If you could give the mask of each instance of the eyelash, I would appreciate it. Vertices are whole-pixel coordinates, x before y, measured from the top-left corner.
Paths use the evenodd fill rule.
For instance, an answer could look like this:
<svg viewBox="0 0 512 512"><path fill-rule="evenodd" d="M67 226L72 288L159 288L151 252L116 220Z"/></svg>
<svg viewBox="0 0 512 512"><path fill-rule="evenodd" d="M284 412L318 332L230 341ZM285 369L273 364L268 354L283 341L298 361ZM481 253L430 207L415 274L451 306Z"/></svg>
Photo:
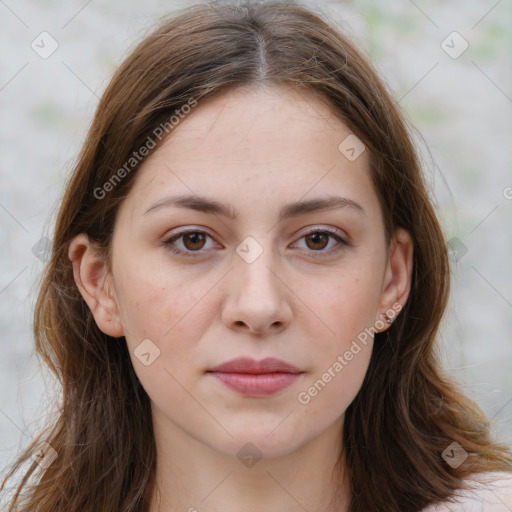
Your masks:
<svg viewBox="0 0 512 512"><path fill-rule="evenodd" d="M197 254L201 254L202 250L194 251L184 251L171 246L175 241L190 233L200 233L212 238L207 232L199 229L184 229L171 236L171 237L164 240L163 243L173 254L189 257L193 257ZM352 245L344 239L335 231L327 228L315 229L308 232L301 236L299 240L313 234L319 233L322 234L327 234L329 238L333 238L342 246L350 247ZM327 251L322 250L318 251L310 250L314 258L315 257L324 257L342 250L343 247L339 247L336 249L331 249Z"/></svg>

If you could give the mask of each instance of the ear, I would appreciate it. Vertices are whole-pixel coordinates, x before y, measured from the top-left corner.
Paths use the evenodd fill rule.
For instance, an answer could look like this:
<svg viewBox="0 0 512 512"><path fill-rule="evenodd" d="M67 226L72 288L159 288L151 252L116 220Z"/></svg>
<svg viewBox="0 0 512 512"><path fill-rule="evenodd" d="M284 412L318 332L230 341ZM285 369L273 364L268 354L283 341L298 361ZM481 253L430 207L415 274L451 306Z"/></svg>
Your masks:
<svg viewBox="0 0 512 512"><path fill-rule="evenodd" d="M74 280L80 292L90 309L100 330L111 337L120 337L124 335L124 331L119 319L119 310L111 275L108 271L106 258L89 239L87 235L82 233L73 239L68 250L68 257L72 261Z"/></svg>
<svg viewBox="0 0 512 512"><path fill-rule="evenodd" d="M385 273L379 308L377 312L376 325L380 325L385 324L383 328L377 331L382 332L388 328L390 324L386 320L385 314L392 322L406 303L410 292L412 279L413 261L413 250L414 244L411 236L408 231L402 228L397 228L390 244L390 251L389 258Z"/></svg>

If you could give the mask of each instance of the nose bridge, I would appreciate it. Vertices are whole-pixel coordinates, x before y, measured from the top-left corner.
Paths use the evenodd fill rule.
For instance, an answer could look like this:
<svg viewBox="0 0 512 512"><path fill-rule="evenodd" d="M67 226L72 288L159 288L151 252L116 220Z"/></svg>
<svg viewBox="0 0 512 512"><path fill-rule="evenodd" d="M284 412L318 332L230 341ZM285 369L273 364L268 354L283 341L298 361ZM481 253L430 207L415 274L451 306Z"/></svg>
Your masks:
<svg viewBox="0 0 512 512"><path fill-rule="evenodd" d="M276 262L275 253L270 236L256 238L252 236L248 236L237 246L236 251L239 258L234 266L239 267L242 275L240 275L241 283L252 290L262 287L266 288L269 293L269 284L273 289L276 279L275 272Z"/></svg>
<svg viewBox="0 0 512 512"><path fill-rule="evenodd" d="M258 238L248 235L236 248L237 253L234 265L233 284L223 314L225 322L232 327L244 324L252 331L262 332L267 328L278 325L282 326L289 323L291 311L290 307L286 300L286 288L278 276L280 266L278 261L277 254L272 245L272 236Z"/></svg>

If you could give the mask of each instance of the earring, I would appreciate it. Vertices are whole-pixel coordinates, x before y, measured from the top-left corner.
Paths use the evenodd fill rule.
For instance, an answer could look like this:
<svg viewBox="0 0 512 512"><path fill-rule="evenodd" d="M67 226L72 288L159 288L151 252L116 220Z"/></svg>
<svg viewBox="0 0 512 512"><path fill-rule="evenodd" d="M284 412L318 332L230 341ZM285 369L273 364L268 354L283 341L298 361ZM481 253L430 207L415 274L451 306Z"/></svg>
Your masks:
<svg viewBox="0 0 512 512"><path fill-rule="evenodd" d="M387 314L385 314L383 315L387 323L391 325L393 323L394 319L395 318L389 318Z"/></svg>

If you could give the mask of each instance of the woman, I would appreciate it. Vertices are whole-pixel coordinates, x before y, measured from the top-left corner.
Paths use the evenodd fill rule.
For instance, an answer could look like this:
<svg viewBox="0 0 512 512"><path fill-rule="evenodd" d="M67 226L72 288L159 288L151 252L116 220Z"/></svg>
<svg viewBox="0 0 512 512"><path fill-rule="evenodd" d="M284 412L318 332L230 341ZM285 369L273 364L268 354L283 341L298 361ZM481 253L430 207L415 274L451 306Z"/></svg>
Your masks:
<svg viewBox="0 0 512 512"><path fill-rule="evenodd" d="M449 293L449 267L445 244L404 119L367 59L334 26L299 3L285 2L195 5L164 22L134 50L118 70L102 98L77 165L68 184L57 221L52 256L45 273L35 313L36 347L62 383L63 392L58 417L22 455L8 477L25 461L34 459L9 510L58 511L139 511L216 510L401 511L464 510L494 498L493 510L510 501L512 455L509 448L491 441L488 420L443 372L434 343ZM30 475L38 479L28 488Z"/></svg>

